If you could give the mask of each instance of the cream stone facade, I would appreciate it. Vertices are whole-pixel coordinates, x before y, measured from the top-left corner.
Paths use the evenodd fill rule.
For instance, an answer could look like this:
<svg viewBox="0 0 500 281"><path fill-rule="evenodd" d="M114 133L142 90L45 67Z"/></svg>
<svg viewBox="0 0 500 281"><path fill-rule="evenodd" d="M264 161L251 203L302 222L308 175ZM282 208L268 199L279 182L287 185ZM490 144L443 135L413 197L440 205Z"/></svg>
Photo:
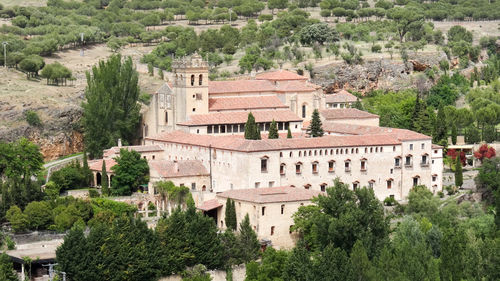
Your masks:
<svg viewBox="0 0 500 281"><path fill-rule="evenodd" d="M235 209L238 223L242 221L247 214L249 215L250 223L262 244L270 242L273 247L279 248L292 248L295 244L298 238L298 233L291 231L293 224L293 214L298 211L299 207L311 204L311 199L319 195L320 191L306 190L287 186L281 187L236 190L228 191L217 194L215 201L219 204L208 204L207 208L214 208L217 210L216 214L217 224L221 229L225 229L225 211L227 198L231 198L235 203ZM205 207L201 206L202 210Z"/></svg>

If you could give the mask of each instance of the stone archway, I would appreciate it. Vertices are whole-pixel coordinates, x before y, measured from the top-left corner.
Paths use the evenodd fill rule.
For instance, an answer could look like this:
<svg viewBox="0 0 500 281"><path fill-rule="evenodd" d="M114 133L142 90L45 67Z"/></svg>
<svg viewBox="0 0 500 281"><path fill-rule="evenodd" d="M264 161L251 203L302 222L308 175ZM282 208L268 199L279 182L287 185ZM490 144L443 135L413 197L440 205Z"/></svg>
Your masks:
<svg viewBox="0 0 500 281"><path fill-rule="evenodd" d="M100 186L102 181L102 177L100 172L97 172L96 175L96 186Z"/></svg>

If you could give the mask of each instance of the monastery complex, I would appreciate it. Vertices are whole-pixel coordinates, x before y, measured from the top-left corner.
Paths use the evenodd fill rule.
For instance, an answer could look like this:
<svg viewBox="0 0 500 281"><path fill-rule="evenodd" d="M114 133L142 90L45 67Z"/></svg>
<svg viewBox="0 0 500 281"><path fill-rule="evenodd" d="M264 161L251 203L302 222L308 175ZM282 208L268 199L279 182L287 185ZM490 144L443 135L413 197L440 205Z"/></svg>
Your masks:
<svg viewBox="0 0 500 281"><path fill-rule="evenodd" d="M119 145L105 151L103 159L91 162L90 167L94 172L96 186L100 184L102 161L106 161L108 176L112 177L111 167L117 163L112 159L118 156L120 147L135 150L148 160L150 168L150 182L147 189L149 194L155 196L155 182L169 180L176 185L189 187L199 209L212 213L219 227L223 228L224 205L227 198L235 199L238 221L248 212L252 223L260 238L272 236L286 236L284 246L290 238L289 228L292 221L282 221L282 225L266 226L271 222L263 221L265 213L262 208L278 214L295 210L286 217L291 220L291 214L313 197L325 191L337 177L353 189L365 186L373 189L377 198L383 200L388 197L404 200L414 185L426 185L433 193L442 190L442 178L443 162L442 147L432 144L431 137L405 129L379 127L379 116L350 107L358 99L344 90L326 95L320 86L312 84L306 77L284 70L264 73L243 80L217 81L208 81L208 65L197 55L173 63L173 83L166 83L153 95L150 107L143 113L142 136L142 145L123 147ZM319 111L325 133L323 137L311 138L305 133L315 108ZM253 114L262 134L262 140L246 140L243 135L249 112ZM267 139L267 132L273 119L278 125L280 139ZM285 138L289 128L294 138ZM272 221L277 217L266 217Z"/></svg>

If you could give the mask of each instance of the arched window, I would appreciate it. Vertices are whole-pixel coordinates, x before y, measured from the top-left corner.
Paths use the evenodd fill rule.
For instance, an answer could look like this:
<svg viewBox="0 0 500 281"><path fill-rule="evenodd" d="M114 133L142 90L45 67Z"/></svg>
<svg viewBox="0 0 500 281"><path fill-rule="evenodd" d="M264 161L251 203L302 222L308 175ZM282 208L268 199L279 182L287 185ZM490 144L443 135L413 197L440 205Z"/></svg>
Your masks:
<svg viewBox="0 0 500 281"><path fill-rule="evenodd" d="M281 165L280 163L280 175L285 175L286 171L286 164L282 163Z"/></svg>
<svg viewBox="0 0 500 281"><path fill-rule="evenodd" d="M168 112L165 112L165 123L168 124Z"/></svg>
<svg viewBox="0 0 500 281"><path fill-rule="evenodd" d="M191 86L194 86L195 80L195 75L191 75Z"/></svg>
<svg viewBox="0 0 500 281"><path fill-rule="evenodd" d="M201 74L199 74L199 85L201 86L203 83L203 75Z"/></svg>
<svg viewBox="0 0 500 281"><path fill-rule="evenodd" d="M306 118L306 106L304 103L302 106L302 118Z"/></svg>

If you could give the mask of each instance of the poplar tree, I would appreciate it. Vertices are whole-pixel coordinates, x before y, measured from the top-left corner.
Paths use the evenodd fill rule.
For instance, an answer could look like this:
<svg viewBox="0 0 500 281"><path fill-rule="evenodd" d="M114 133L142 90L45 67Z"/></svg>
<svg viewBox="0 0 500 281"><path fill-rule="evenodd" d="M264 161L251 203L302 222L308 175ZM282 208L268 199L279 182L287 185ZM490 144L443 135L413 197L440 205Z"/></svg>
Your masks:
<svg viewBox="0 0 500 281"><path fill-rule="evenodd" d="M320 119L319 112L316 108L313 112L311 122L307 130L307 134L311 137L319 137L323 136L324 132L322 128L322 123Z"/></svg>
<svg viewBox="0 0 500 281"><path fill-rule="evenodd" d="M278 139L279 137L277 124L274 119L273 119L270 126L269 131L268 138L271 139Z"/></svg>
<svg viewBox="0 0 500 281"><path fill-rule="evenodd" d="M234 230L232 231L236 230L237 226L236 218L235 205L234 201L229 198L227 198L226 204L225 215L225 219L226 227L229 229Z"/></svg>
<svg viewBox="0 0 500 281"><path fill-rule="evenodd" d="M102 193L104 196L108 196L109 194L109 183L106 168L106 164L104 160L105 159L103 159L101 175L101 179Z"/></svg>
<svg viewBox="0 0 500 281"><path fill-rule="evenodd" d="M290 128L291 127L288 127L287 136L287 138L291 139L292 138L292 134Z"/></svg>
<svg viewBox="0 0 500 281"><path fill-rule="evenodd" d="M85 91L85 100L82 105L83 109L82 124L83 126L85 146L88 151L91 158L102 157L102 150L110 147L116 144L116 140L121 138L127 145L137 138L137 131L140 120L140 106L137 102L139 97L138 74L133 65L132 59L129 57L122 61L120 54L111 56L107 61L100 61L98 65L93 67L91 72L86 72L87 83L87 87Z"/></svg>
<svg viewBox="0 0 500 281"><path fill-rule="evenodd" d="M460 156L457 156L455 160L455 186L460 187L463 185L463 175L462 164L460 160Z"/></svg>

